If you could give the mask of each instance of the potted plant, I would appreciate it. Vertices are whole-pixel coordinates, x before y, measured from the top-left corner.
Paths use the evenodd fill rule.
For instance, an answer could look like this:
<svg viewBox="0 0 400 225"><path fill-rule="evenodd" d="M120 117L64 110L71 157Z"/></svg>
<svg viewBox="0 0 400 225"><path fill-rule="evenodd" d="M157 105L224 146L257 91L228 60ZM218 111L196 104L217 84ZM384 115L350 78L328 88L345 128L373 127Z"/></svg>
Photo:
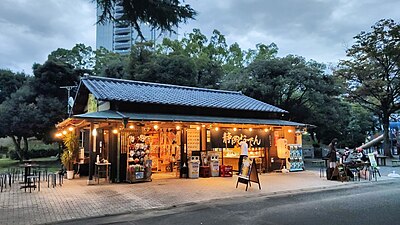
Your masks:
<svg viewBox="0 0 400 225"><path fill-rule="evenodd" d="M73 169L73 163L77 156L79 149L79 141L77 137L74 132L71 132L65 135L63 140L65 148L61 157L61 160L64 166L67 170L67 179L73 179L74 172Z"/></svg>

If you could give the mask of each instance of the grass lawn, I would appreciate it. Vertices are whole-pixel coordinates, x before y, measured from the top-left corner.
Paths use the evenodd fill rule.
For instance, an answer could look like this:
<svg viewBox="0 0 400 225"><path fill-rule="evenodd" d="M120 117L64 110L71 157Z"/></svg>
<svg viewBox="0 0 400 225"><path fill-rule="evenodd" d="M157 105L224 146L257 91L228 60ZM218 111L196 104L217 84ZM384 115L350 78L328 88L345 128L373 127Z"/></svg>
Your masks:
<svg viewBox="0 0 400 225"><path fill-rule="evenodd" d="M32 159L32 163L33 162L40 165L40 166L47 167L50 172L54 172L59 170L61 165L60 161L55 158L49 157L45 157L47 158L36 158ZM8 168L13 167L17 167L21 164L23 164L18 160L12 160L8 158L1 158L0 161L0 171L6 171Z"/></svg>

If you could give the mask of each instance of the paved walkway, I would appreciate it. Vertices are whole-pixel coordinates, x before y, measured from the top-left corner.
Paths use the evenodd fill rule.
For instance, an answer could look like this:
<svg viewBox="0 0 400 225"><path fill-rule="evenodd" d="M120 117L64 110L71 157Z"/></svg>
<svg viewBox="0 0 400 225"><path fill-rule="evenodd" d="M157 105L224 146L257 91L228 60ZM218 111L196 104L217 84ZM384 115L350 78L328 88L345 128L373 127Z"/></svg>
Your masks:
<svg viewBox="0 0 400 225"><path fill-rule="evenodd" d="M260 175L262 190L258 190L258 185L253 185L246 193L245 185L241 184L235 189L237 177L227 178L216 177L212 178L188 179L177 179L170 174L155 174L152 182L129 184L108 184L104 182L99 185L87 186L87 178L83 179L65 180L63 187L47 188L47 183L42 182L41 191L25 192L19 189L19 184L15 183L10 190L9 186L0 195L0 224L33 224L54 223L60 221L91 217L97 217L106 215L128 213L148 209L172 207L178 205L196 203L224 198L229 198L264 195L273 195L325 189L330 188L346 187L350 185L357 185L372 184L376 181L346 182L328 181L324 178L320 178L318 168L309 168L305 171L285 174L279 173L270 173ZM381 167L382 176L377 182L386 182L392 180L400 180L400 178L391 178L386 175L393 170L400 173L400 167Z"/></svg>

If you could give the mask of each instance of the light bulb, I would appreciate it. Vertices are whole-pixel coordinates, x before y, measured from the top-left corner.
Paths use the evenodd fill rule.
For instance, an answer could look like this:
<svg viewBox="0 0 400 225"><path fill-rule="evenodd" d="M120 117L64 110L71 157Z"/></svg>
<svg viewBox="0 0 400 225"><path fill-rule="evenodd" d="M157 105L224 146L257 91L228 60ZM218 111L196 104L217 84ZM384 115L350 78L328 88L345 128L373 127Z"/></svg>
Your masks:
<svg viewBox="0 0 400 225"><path fill-rule="evenodd" d="M97 129L95 127L92 132L93 137L94 136L97 136Z"/></svg>

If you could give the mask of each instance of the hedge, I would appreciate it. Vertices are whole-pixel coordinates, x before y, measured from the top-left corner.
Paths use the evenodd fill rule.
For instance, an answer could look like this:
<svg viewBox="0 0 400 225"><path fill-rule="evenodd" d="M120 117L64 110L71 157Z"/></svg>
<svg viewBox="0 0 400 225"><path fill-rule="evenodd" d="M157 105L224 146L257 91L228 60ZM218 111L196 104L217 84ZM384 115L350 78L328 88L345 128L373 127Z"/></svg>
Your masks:
<svg viewBox="0 0 400 225"><path fill-rule="evenodd" d="M30 159L35 158L42 158L46 157L57 156L59 153L59 149L36 149L28 151L26 158ZM14 160L19 160L18 154L17 154L15 150L10 150L9 153L10 158Z"/></svg>

